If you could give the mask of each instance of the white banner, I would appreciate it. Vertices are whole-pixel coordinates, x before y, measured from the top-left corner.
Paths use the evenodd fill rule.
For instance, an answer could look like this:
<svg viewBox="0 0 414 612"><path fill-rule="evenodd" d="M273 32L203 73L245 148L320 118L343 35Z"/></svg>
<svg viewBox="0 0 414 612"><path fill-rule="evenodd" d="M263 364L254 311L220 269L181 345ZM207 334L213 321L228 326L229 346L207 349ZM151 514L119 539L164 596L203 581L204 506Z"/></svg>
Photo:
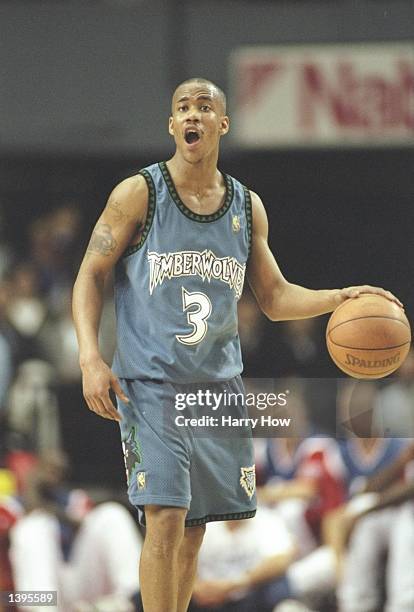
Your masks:
<svg viewBox="0 0 414 612"><path fill-rule="evenodd" d="M389 43L365 44L346 45L314 45L271 47L244 47L232 53L230 62L231 80L230 94L232 103L233 137L238 143L246 147L263 148L282 146L310 146L389 145L414 144L414 44Z"/></svg>

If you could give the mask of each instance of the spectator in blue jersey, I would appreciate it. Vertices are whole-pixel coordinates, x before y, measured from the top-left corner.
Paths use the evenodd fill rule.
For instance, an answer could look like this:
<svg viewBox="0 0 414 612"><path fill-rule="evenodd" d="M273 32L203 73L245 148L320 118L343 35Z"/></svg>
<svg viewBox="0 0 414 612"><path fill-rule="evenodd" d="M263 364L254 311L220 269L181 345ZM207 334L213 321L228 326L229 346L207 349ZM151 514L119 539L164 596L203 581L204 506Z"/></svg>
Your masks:
<svg viewBox="0 0 414 612"><path fill-rule="evenodd" d="M321 546L321 528L325 516L333 509L341 505L346 498L345 489L344 470L337 441L326 434L316 433L307 416L306 392L300 392L292 382L289 389L296 402L289 402L289 409L293 418L292 427L285 438L271 438L267 440L265 461L262 470L262 475L266 481L266 485L258 489L259 500L274 508L275 512L282 518L296 545L297 554L281 579L272 581L265 594L272 606L285 599L298 599L320 610L330 609L331 602L329 597L334 591L336 578L334 553L329 549Z"/></svg>
<svg viewBox="0 0 414 612"><path fill-rule="evenodd" d="M273 321L307 318L330 312L347 299L356 297L362 292L379 294L400 303L390 292L367 285L329 290L310 290L287 281L280 271L267 243L268 229L266 211L258 195L217 168L220 140L229 130L230 122L226 112L226 97L219 87L207 80L194 77L180 84L173 94L169 131L175 142L175 153L168 161L153 164L116 186L94 229L74 287L73 310L78 336L84 395L89 408L101 417L119 421L126 455L130 501L138 508L146 533L140 567L143 604L146 612L185 612L195 583L197 555L208 521L251 518L255 512L255 477L253 451L245 405L241 400L232 412L240 428L232 435L214 437L210 431L201 436L196 429L200 416L214 416L206 397L222 398L216 405L215 414L223 417L228 409L223 400L228 394L243 395L241 379L242 364L237 322L237 304L242 292L245 273L262 311ZM117 350L112 369L102 359L97 340L106 278L114 268L117 324ZM185 408L186 427L176 425L176 398L190 398ZM118 398L116 410L108 391L113 390Z"/></svg>
<svg viewBox="0 0 414 612"><path fill-rule="evenodd" d="M276 436L267 439L265 457L259 470L265 486L258 488L259 496L262 502L276 506L283 517L297 542L300 556L304 556L317 547L320 542L321 523L325 514L343 503L346 500L344 474L337 441L327 434L317 430L308 415L309 409L306 384L298 385L296 380L287 381L285 385L290 391L289 400L286 409L293 420L284 437L279 437L282 432L276 432Z"/></svg>
<svg viewBox="0 0 414 612"><path fill-rule="evenodd" d="M373 381L349 381L342 387L340 399L341 421L344 427L345 439L341 445L341 452L347 477L350 501L327 519L325 531L327 540L335 550L341 579L338 592L341 610L345 612L373 612L381 607L384 595L387 601L387 612L403 612L414 608L414 584L412 580L412 569L414 562L414 486L409 475L409 466L414 460L414 445L410 439L385 438L377 437L378 431L375 417L379 388ZM386 570L386 594L383 587L384 561L388 553L388 560Z"/></svg>

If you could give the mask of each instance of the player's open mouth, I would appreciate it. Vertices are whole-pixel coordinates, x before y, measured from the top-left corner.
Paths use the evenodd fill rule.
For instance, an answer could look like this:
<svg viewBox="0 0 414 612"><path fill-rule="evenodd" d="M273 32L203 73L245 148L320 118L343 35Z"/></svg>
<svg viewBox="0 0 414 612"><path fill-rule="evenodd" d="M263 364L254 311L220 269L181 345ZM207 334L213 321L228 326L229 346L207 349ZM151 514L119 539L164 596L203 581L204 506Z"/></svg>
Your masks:
<svg viewBox="0 0 414 612"><path fill-rule="evenodd" d="M185 131L185 133L184 137L187 144L191 145L196 143L199 142L200 138L200 133L196 130L192 128L190 128Z"/></svg>

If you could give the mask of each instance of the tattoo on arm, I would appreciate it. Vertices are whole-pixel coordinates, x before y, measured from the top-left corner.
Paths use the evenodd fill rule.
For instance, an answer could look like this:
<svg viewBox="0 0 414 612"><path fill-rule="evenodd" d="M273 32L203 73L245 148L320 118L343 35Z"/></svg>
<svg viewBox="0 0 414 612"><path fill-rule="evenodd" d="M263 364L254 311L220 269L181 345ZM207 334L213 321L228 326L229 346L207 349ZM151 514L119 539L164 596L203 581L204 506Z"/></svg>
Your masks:
<svg viewBox="0 0 414 612"><path fill-rule="evenodd" d="M129 215L123 211L122 211L121 207L121 203L119 201L110 199L107 206L111 211L114 216L116 222L128 219Z"/></svg>
<svg viewBox="0 0 414 612"><path fill-rule="evenodd" d="M86 252L100 254L106 256L112 253L115 249L117 245L117 241L113 237L111 231L111 226L107 224L99 224L93 232Z"/></svg>

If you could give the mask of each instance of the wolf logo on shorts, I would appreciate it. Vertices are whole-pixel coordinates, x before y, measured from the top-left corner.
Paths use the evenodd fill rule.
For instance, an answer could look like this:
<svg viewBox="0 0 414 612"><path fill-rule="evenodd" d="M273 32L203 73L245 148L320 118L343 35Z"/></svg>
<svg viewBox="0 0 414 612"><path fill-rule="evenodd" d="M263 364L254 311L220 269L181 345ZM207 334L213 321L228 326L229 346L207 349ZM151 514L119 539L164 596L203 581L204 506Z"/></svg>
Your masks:
<svg viewBox="0 0 414 612"><path fill-rule="evenodd" d="M142 461L142 458L140 446L136 433L136 428L137 427L133 426L130 431L126 439L122 443L123 450L124 454L124 459L127 477L127 483L129 483L133 473Z"/></svg>
<svg viewBox="0 0 414 612"><path fill-rule="evenodd" d="M250 499L251 499L255 491L256 484L255 465L248 467L242 467L241 470L240 484Z"/></svg>

